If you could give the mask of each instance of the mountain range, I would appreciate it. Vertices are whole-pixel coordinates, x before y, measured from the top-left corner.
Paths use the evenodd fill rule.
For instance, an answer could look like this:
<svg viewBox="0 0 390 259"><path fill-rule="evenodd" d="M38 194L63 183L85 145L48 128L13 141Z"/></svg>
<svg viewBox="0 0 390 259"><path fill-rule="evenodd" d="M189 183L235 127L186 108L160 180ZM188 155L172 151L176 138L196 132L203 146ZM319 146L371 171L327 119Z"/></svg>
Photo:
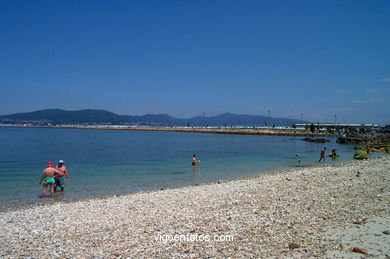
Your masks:
<svg viewBox="0 0 390 259"><path fill-rule="evenodd" d="M290 126L297 123L307 123L305 121L283 118L268 118L267 116L255 115L240 115L229 113L225 113L215 116L208 117L202 116L197 116L186 119L173 117L167 114L147 114L142 116L124 115L119 115L108 111L88 109L84 110L70 111L59 109L47 109L38 111L5 115L0 116L0 123L5 124L12 124L31 123L35 125L42 125L53 124L57 125L64 124L108 124L117 125L162 126L226 126L258 126L271 125L282 126Z"/></svg>

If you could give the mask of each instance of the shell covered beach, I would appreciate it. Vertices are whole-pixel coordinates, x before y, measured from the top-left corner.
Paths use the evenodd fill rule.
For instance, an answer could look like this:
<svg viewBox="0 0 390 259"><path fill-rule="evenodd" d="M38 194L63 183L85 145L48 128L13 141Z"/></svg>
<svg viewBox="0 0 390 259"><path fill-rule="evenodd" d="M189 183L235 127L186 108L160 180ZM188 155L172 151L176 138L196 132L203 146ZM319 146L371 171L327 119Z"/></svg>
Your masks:
<svg viewBox="0 0 390 259"><path fill-rule="evenodd" d="M162 257L190 258L205 257L245 257L262 258L277 257L304 258L317 257L340 258L358 258L363 257L390 258L390 155L361 161L350 161L329 165L320 164L314 167L280 169L275 173L261 174L243 179L210 184L146 192L73 202L50 202L49 198L46 204L30 208L0 213L0 257L7 258L29 257L36 258L88 257L107 258Z"/></svg>

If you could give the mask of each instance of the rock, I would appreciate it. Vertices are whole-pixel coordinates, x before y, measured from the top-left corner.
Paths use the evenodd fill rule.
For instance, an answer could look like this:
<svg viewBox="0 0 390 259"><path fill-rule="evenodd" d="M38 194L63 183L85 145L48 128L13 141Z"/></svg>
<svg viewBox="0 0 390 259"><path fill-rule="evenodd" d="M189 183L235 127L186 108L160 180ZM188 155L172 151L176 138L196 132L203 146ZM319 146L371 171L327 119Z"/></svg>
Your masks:
<svg viewBox="0 0 390 259"><path fill-rule="evenodd" d="M318 143L323 143L330 142L330 140L323 138L315 138L307 137L303 139L304 141Z"/></svg>
<svg viewBox="0 0 390 259"><path fill-rule="evenodd" d="M366 255L368 254L368 250L364 248L354 247L352 248L352 252L365 254Z"/></svg>
<svg viewBox="0 0 390 259"><path fill-rule="evenodd" d="M343 144L356 144L363 143L367 141L365 138L357 136L341 136L343 137L339 137L336 141L336 143Z"/></svg>
<svg viewBox="0 0 390 259"><path fill-rule="evenodd" d="M345 137L339 137L336 141L336 143L342 144L346 144L349 143L348 139Z"/></svg>
<svg viewBox="0 0 390 259"><path fill-rule="evenodd" d="M300 248L300 245L296 243L292 242L290 243L289 244L289 249L295 249Z"/></svg>
<svg viewBox="0 0 390 259"><path fill-rule="evenodd" d="M381 232L386 235L390 235L390 231L386 230L386 231Z"/></svg>
<svg viewBox="0 0 390 259"><path fill-rule="evenodd" d="M225 183L225 181L223 180L218 180L217 183L220 184Z"/></svg>
<svg viewBox="0 0 390 259"><path fill-rule="evenodd" d="M364 219L358 219L352 222L354 224L364 224L367 220L367 218L362 218Z"/></svg>

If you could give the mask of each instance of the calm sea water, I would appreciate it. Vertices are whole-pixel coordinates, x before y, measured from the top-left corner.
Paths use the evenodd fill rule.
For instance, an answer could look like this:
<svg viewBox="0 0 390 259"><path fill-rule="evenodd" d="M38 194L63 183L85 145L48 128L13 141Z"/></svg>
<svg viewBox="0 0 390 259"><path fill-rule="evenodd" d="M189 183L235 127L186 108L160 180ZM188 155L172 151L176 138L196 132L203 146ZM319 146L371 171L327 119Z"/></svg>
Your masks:
<svg viewBox="0 0 390 259"><path fill-rule="evenodd" d="M162 188L206 182L237 177L268 169L283 167L298 166L295 155L299 155L305 165L318 163L319 153L324 144L303 142L301 137L219 135L186 133L98 130L24 128L0 127L0 207L6 207L15 204L38 202L42 186L39 183L40 175L48 160L56 164L60 158L64 160L70 174L69 182L66 186L64 194L56 194L55 200L68 200ZM336 145L334 136L326 145L329 151L334 147L342 156L336 161L352 159L354 151L352 145ZM201 162L200 166L192 167L191 156L195 153ZM327 163L333 162L327 158Z"/></svg>

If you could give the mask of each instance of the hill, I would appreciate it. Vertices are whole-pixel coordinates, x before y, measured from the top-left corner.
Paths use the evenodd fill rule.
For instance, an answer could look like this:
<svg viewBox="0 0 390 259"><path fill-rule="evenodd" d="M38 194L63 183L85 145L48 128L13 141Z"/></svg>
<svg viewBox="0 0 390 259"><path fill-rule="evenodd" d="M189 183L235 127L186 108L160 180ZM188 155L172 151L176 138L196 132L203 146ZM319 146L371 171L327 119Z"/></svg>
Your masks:
<svg viewBox="0 0 390 259"><path fill-rule="evenodd" d="M226 113L210 117L198 116L186 119L172 117L167 114L147 114L142 116L120 115L104 110L95 110L91 109L74 111L68 111L60 109L47 109L38 111L5 115L0 116L0 123L5 124L12 124L31 123L35 125L56 124L117 124L138 125L161 126L229 126L263 126L267 124L271 126L273 125L280 126L290 126L295 123L306 123L304 121L282 118L269 118L265 116L251 115L239 115L230 113Z"/></svg>
<svg viewBox="0 0 390 259"><path fill-rule="evenodd" d="M110 123L112 124L125 122L121 116L107 111L101 110L93 110L91 109L75 111L69 111L58 109L47 109L33 112L21 113L0 116L0 122L5 123L24 123L43 124L47 123L56 124L69 124L80 123L84 124L95 123Z"/></svg>

